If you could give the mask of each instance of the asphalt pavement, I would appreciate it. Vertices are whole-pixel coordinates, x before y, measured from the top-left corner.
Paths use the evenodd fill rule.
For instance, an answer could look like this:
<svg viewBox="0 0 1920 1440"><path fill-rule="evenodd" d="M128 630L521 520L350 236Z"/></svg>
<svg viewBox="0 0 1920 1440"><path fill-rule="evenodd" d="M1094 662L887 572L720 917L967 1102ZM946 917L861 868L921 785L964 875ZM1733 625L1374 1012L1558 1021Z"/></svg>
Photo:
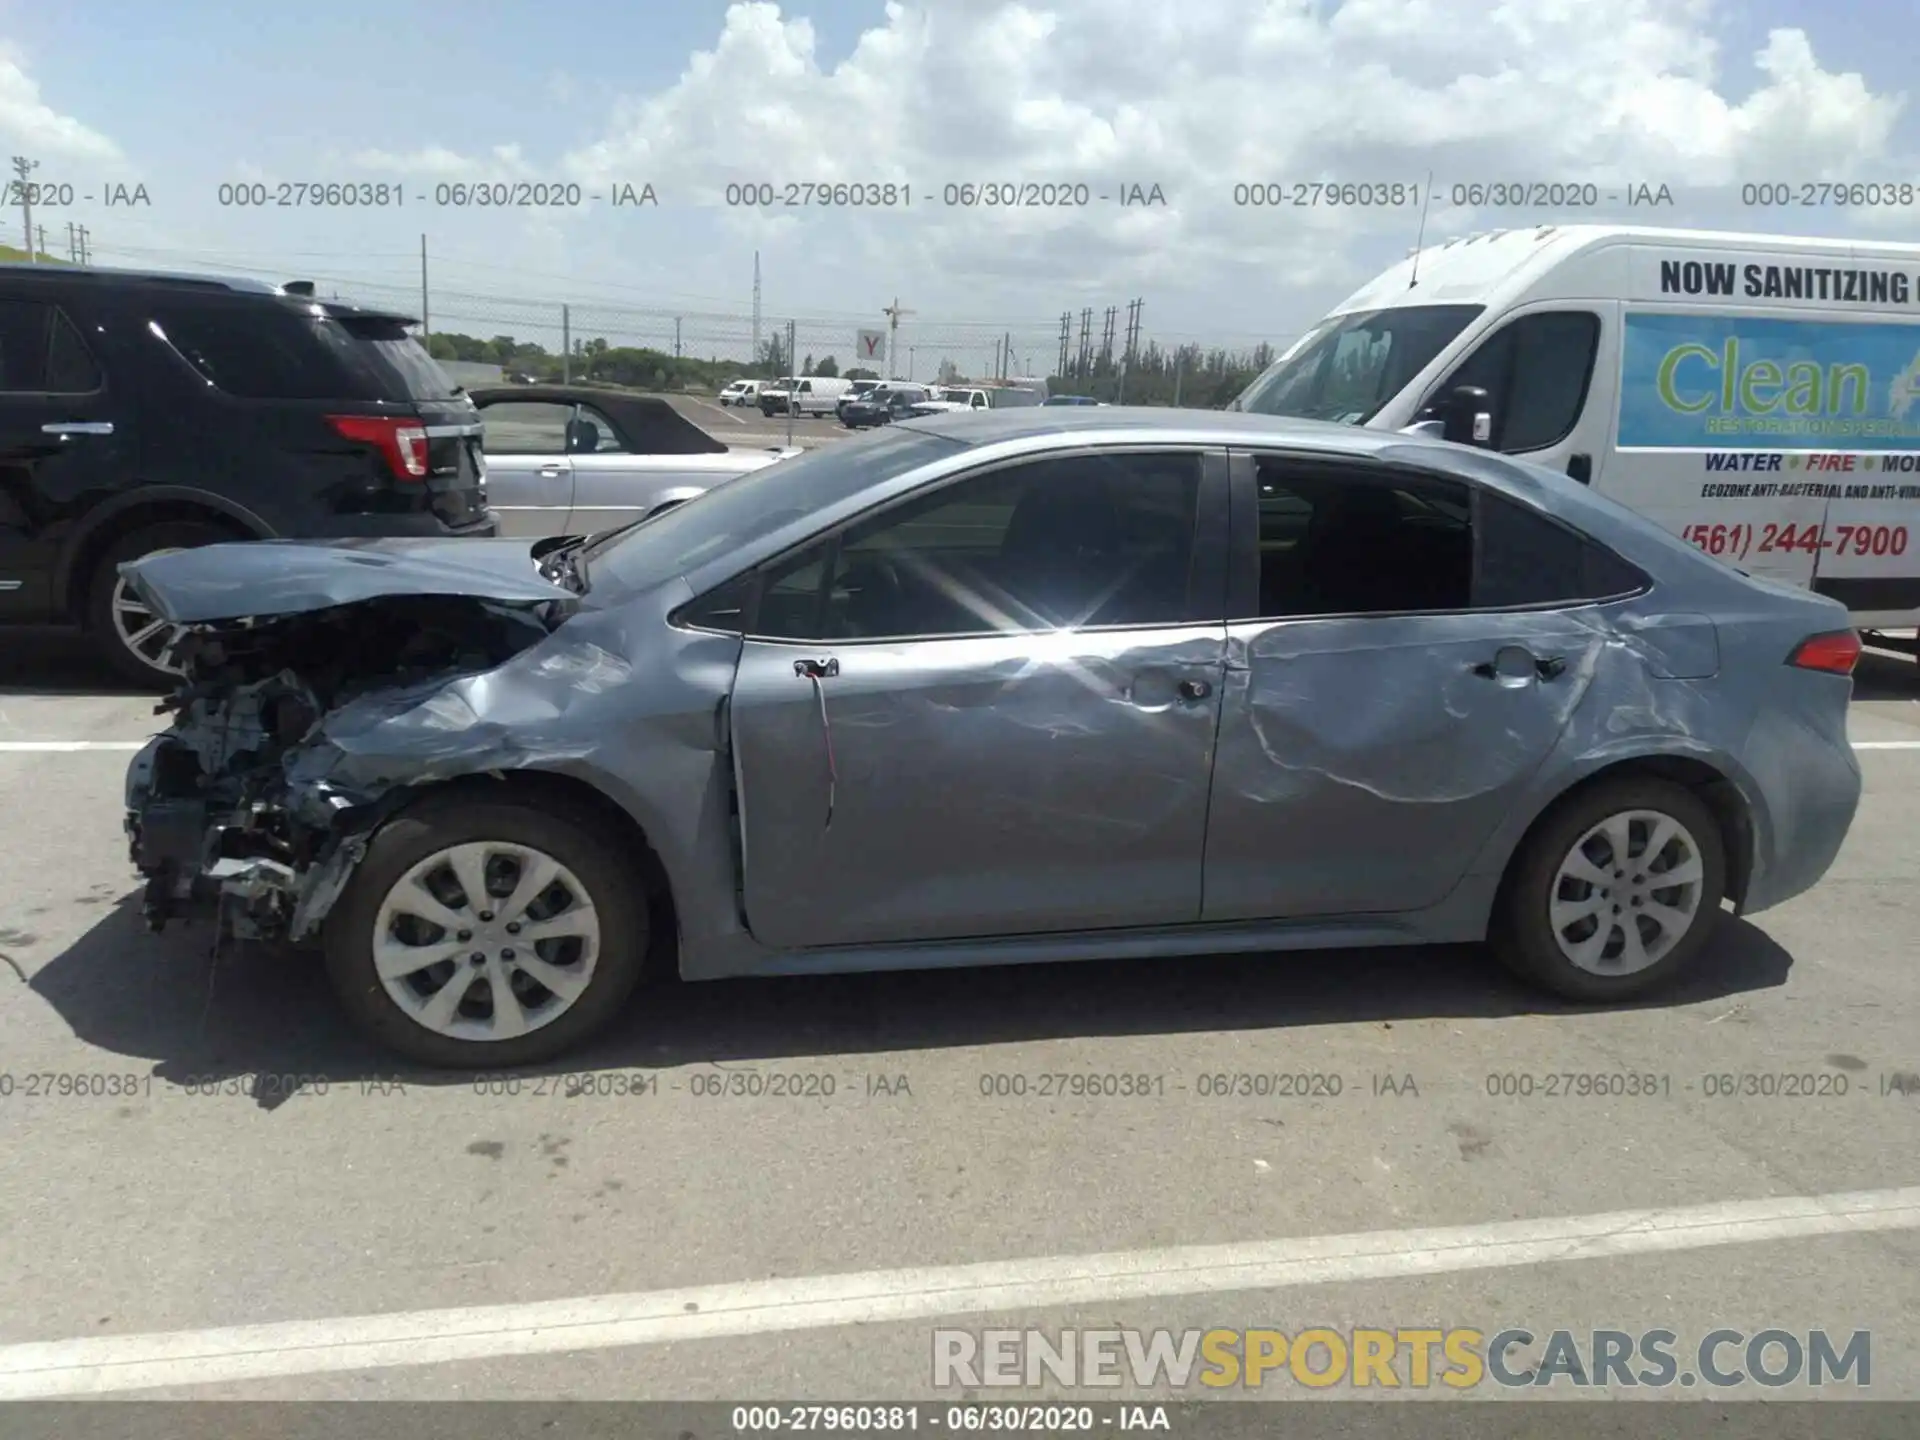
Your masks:
<svg viewBox="0 0 1920 1440"><path fill-rule="evenodd" d="M1920 1399L1920 896L1920 667L1885 655L1863 662L1852 719L1867 790L1849 845L1823 885L1776 911L1726 925L1685 990L1645 1006L1575 1010L1518 989L1472 947L673 985L646 995L605 1041L551 1073L482 1077L401 1071L350 1033L311 959L257 946L213 951L205 928L145 933L120 825L127 750L157 727L152 697L115 688L69 634L10 635L0 670L0 1090L0 1396L781 1399L1020 1397L1064 1392L935 1388L933 1330L1240 1327L1529 1328L1518 1372L1539 1374L1551 1332L1673 1330L1683 1352L1714 1330L1871 1333L1871 1395ZM1723 1400L1803 1398L1806 1389L1749 1382L1712 1391ZM1284 1373L1260 1394L1309 1394Z"/></svg>

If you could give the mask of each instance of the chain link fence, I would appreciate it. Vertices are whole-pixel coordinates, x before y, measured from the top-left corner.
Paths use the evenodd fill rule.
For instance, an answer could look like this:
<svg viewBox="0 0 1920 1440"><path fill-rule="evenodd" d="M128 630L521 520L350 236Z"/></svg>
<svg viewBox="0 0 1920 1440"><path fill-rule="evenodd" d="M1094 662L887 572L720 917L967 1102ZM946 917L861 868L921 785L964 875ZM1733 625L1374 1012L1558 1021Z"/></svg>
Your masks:
<svg viewBox="0 0 1920 1440"><path fill-rule="evenodd" d="M321 282L322 296L427 317L429 346L438 359L499 368L503 375L537 381L588 381L642 389L710 394L737 377L771 378L790 373L864 374L932 383L1035 377L1047 380L1052 390L1117 403L1217 407L1234 397L1277 353L1267 342L1241 348L1165 343L1141 334L1129 354L1124 330L1109 339L1098 324L1084 330L1075 311L1063 335L1060 317L1020 324L915 316L902 320L892 337L893 359L860 360L858 333L886 327L845 316L763 314L757 328L752 315L700 309L551 300L428 290L393 285Z"/></svg>

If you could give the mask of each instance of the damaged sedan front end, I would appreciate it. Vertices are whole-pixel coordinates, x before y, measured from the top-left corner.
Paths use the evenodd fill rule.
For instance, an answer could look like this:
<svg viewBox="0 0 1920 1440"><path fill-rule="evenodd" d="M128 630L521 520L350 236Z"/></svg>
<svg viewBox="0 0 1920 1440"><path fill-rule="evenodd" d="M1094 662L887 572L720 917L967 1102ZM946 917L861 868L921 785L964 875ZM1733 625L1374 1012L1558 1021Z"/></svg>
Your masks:
<svg viewBox="0 0 1920 1440"><path fill-rule="evenodd" d="M426 704L459 677L486 673L551 635L577 608L578 596L539 575L525 542L462 541L451 551L445 543L235 544L155 557L127 567L128 581L157 615L180 628L174 651L185 681L156 711L174 718L134 759L126 781L126 826L132 861L145 880L143 915L156 932L176 918L214 918L234 936L300 942L312 939L365 852L367 838L431 768L372 775L342 764L343 742L376 719Z"/></svg>

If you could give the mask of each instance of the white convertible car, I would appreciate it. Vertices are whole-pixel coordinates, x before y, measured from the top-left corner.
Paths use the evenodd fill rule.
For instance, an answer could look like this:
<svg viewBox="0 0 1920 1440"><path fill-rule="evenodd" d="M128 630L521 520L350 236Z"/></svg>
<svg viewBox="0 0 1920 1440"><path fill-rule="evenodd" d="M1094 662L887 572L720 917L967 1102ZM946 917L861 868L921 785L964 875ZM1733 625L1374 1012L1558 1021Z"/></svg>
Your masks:
<svg viewBox="0 0 1920 1440"><path fill-rule="evenodd" d="M663 399L583 386L512 386L471 391L482 421L488 501L500 519L501 535L537 537L595 532L624 525L691 498L723 482L795 454L799 450L730 448L684 417Z"/></svg>

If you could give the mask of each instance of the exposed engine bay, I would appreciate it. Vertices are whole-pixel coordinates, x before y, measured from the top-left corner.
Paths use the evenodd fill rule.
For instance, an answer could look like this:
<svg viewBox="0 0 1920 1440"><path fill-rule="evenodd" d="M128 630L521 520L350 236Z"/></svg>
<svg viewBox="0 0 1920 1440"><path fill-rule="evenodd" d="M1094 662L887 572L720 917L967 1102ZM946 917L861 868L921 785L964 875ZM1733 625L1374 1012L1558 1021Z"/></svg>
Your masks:
<svg viewBox="0 0 1920 1440"><path fill-rule="evenodd" d="M146 879L143 913L154 931L176 918L215 915L225 931L246 938L302 940L314 934L353 871L373 830L408 798L421 776L345 774L328 760L329 726L345 713L416 708L457 678L490 671L547 637L570 613L566 605L450 594L392 594L296 613L186 625L172 649L185 681L155 712L174 715L171 727L143 748L128 771L126 824L133 864Z"/></svg>

